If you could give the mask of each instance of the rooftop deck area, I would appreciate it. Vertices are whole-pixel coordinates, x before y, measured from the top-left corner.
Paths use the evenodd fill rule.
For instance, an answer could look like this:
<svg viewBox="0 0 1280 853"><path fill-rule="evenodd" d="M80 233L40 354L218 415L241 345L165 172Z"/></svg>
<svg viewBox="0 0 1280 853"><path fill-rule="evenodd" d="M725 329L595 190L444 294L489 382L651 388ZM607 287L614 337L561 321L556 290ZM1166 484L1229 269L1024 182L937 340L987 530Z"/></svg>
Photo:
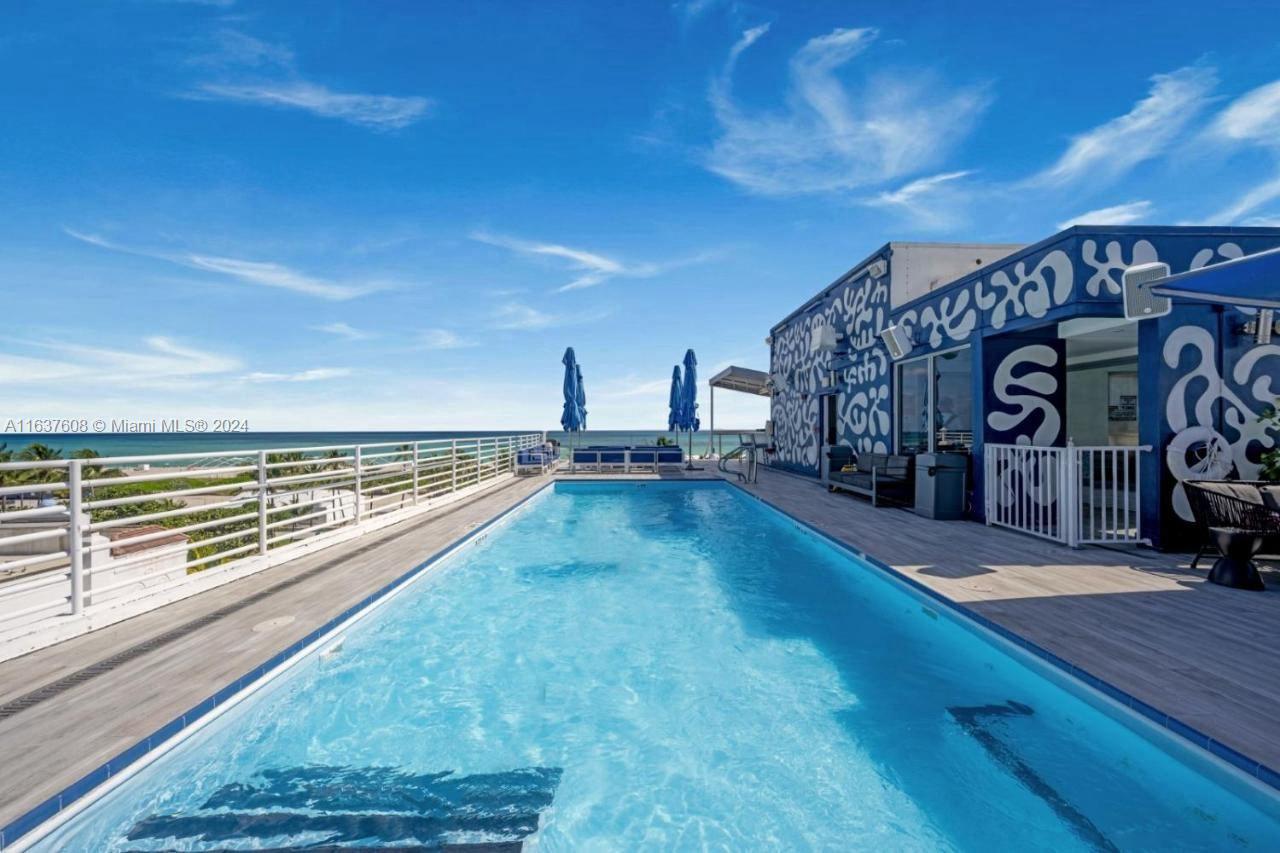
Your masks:
<svg viewBox="0 0 1280 853"><path fill-rule="evenodd" d="M1280 674L1273 665L1275 639L1280 633L1280 593L1249 593L1209 585L1178 556L1090 548L1074 550L970 522L930 521L898 509L875 509L861 499L826 492L819 483L761 468L759 482L744 489L1102 679L1271 767L1280 767L1280 734L1273 713L1280 704ZM348 543L341 544L61 644L0 664L0 795L0 827L19 816L477 527L536 491L546 477L511 480L473 498ZM720 477L714 462L701 462L699 471L671 471L631 477L673 479ZM586 473L560 477L596 479L602 475Z"/></svg>

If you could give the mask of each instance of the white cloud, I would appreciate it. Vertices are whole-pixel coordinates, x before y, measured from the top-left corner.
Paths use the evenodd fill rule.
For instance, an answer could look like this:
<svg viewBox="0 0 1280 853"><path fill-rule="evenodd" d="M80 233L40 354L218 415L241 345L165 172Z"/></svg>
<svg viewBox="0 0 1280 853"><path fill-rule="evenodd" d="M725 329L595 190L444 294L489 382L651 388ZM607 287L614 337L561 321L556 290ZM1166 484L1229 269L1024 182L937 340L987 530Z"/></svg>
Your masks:
<svg viewBox="0 0 1280 853"><path fill-rule="evenodd" d="M497 316L493 324L493 328L504 330L536 330L563 324L564 320L558 316L546 313L527 305L515 303L501 306L497 309Z"/></svg>
<svg viewBox="0 0 1280 853"><path fill-rule="evenodd" d="M1128 112L1073 138L1067 149L1055 164L1033 178L1032 183L1059 186L1082 180L1095 184L1113 180L1126 173L1139 164L1163 153L1207 103L1217 80L1215 70L1206 67L1190 66L1169 73L1152 76L1150 93Z"/></svg>
<svg viewBox="0 0 1280 853"><path fill-rule="evenodd" d="M298 67L293 50L287 45L271 43L235 29L225 28L216 31L201 43L201 49L189 58L188 65L216 74L220 79L199 81L183 91L181 96L195 100L229 101L281 109L293 109L378 130L397 130L426 118L434 102L425 97L337 91L324 85L307 79Z"/></svg>
<svg viewBox="0 0 1280 853"><path fill-rule="evenodd" d="M721 4L722 0L677 0L671 6L683 25L690 25L712 9Z"/></svg>
<svg viewBox="0 0 1280 853"><path fill-rule="evenodd" d="M478 345L474 341L461 337L451 330L440 328L430 328L422 331L419 336L419 348L433 350L443 350L467 348Z"/></svg>
<svg viewBox="0 0 1280 853"><path fill-rule="evenodd" d="M283 289L329 300L342 301L366 294L379 288L373 285L356 285L336 283L310 276L278 263L236 259L185 252L173 253L133 248L116 243L100 236L63 228L69 236L91 245L118 252L157 259L195 269L222 274L244 282L267 287Z"/></svg>
<svg viewBox="0 0 1280 853"><path fill-rule="evenodd" d="M46 382L54 380L74 380L82 384L103 384L126 387L147 387L167 384L178 380L187 381L194 377L206 377L226 374L241 367L238 359L201 350L163 336L153 336L144 339L140 348L124 350L48 341L12 341L25 349L25 353L0 352L0 384L21 384ZM48 355L32 355L32 351Z"/></svg>
<svg viewBox="0 0 1280 853"><path fill-rule="evenodd" d="M1280 146L1280 80L1254 89L1234 101L1217 115L1209 129L1210 134L1220 139L1235 142L1250 142L1270 146Z"/></svg>
<svg viewBox="0 0 1280 853"><path fill-rule="evenodd" d="M322 117L338 119L362 126L387 130L404 128L424 118L432 104L428 98L416 96L399 96L336 92L322 85L303 81L263 81L248 83L203 83L187 94L194 99L223 100L281 108L300 109Z"/></svg>
<svg viewBox="0 0 1280 853"><path fill-rule="evenodd" d="M1216 213L1206 220L1206 224L1215 224L1228 225L1233 224L1250 213L1280 197L1280 175L1268 181L1255 185L1234 202Z"/></svg>
<svg viewBox="0 0 1280 853"><path fill-rule="evenodd" d="M366 340L375 337L372 333L355 328L344 322L334 322L325 324L310 326L312 330L322 332L352 341Z"/></svg>
<svg viewBox="0 0 1280 853"><path fill-rule="evenodd" d="M348 368L314 368L294 373L260 372L249 373L244 377L247 381L256 383L267 382L308 382L321 381L349 376L353 372Z"/></svg>
<svg viewBox="0 0 1280 853"><path fill-rule="evenodd" d="M963 195L955 186L956 182L973 174L972 169L937 174L912 181L895 190L882 192L872 198L866 199L863 203L869 206L896 209L908 215L922 225L939 227L949 224L951 209Z"/></svg>
<svg viewBox="0 0 1280 853"><path fill-rule="evenodd" d="M240 66L251 67L276 67L291 69L294 63L294 53L288 46L270 43L234 29L226 28L215 31L204 43L210 48L192 56L189 61L190 65L214 67Z"/></svg>
<svg viewBox="0 0 1280 853"><path fill-rule="evenodd" d="M983 87L948 88L926 75L914 77L884 73L871 74L860 91L843 82L836 73L865 51L879 35L874 28L840 29L810 40L790 61L787 109L772 113L748 114L730 92L733 73L742 54L768 32L768 24L747 30L731 49L722 74L711 83L710 101L721 131L706 159L707 168L751 191L771 195L842 191L892 180L934 165L965 136L990 101Z"/></svg>
<svg viewBox="0 0 1280 853"><path fill-rule="evenodd" d="M1147 200L1139 200L1088 211L1058 224L1058 229L1065 229L1075 225L1123 225L1141 221L1150 217L1153 211L1153 204Z"/></svg>
<svg viewBox="0 0 1280 853"><path fill-rule="evenodd" d="M526 240L477 230L469 236L475 241L507 249L522 254L557 258L568 261L570 268L579 274L570 281L557 289L561 292L582 289L595 286L615 277L640 278L651 278L682 266L705 262L715 256L716 252L706 252L681 260L663 263L626 263L599 253L558 244Z"/></svg>

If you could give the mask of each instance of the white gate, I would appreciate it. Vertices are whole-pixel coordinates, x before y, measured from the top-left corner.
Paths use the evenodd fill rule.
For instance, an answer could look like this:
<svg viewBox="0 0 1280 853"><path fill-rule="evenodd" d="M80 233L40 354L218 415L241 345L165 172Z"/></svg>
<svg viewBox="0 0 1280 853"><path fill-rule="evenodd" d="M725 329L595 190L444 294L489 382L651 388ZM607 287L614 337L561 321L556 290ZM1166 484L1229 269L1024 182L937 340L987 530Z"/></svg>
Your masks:
<svg viewBox="0 0 1280 853"><path fill-rule="evenodd" d="M1132 544L1147 542L1140 535L1141 495L1139 471L1140 454L1150 450L1149 446L1110 447L1077 447L1069 443L1066 447L996 444L984 444L985 502L987 524L1007 527L1074 547L1084 544Z"/></svg>

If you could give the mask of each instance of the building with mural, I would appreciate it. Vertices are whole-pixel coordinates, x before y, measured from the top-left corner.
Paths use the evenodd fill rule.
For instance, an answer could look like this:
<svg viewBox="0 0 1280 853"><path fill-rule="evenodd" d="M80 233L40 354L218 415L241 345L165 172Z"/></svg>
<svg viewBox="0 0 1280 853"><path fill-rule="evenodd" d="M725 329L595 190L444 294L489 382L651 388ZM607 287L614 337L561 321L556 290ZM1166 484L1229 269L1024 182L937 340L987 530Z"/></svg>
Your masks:
<svg viewBox="0 0 1280 853"><path fill-rule="evenodd" d="M1146 227L1079 226L1030 245L890 243L880 248L772 328L769 338L773 464L807 475L824 476L828 447L841 444L863 454L963 453L970 459L966 481L968 514L977 520L1012 501L1034 518L1061 497L1047 453L994 467L985 448L1090 448L1080 480L1094 516L1117 515L1123 501L1137 535L1159 548L1182 547L1193 537L1183 479L1233 477L1256 479L1262 454L1280 445L1280 431L1260 416L1280 395L1280 346L1257 332L1257 309L1174 302L1168 314L1141 321L1124 319L1122 275L1131 266L1160 260L1178 273L1280 246L1280 228ZM891 326L907 347L894 359L881 335ZM1095 495L1090 474L1117 484L1109 496Z"/></svg>

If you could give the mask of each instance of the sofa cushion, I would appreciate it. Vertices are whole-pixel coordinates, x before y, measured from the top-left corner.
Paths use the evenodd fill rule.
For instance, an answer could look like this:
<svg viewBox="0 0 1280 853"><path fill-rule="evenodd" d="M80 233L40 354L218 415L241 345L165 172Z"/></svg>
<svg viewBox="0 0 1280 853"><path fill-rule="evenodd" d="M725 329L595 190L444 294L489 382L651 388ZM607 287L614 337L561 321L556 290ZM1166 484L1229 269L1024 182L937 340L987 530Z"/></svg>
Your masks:
<svg viewBox="0 0 1280 853"><path fill-rule="evenodd" d="M833 470L838 470L846 465L852 464L856 455L851 447L840 445L836 445L828 448L827 453L831 463L830 468Z"/></svg>
<svg viewBox="0 0 1280 853"><path fill-rule="evenodd" d="M863 454L858 457L857 464L857 468L859 472L868 474L872 471L873 467L883 467L887 457L883 454L870 453L872 454Z"/></svg>

